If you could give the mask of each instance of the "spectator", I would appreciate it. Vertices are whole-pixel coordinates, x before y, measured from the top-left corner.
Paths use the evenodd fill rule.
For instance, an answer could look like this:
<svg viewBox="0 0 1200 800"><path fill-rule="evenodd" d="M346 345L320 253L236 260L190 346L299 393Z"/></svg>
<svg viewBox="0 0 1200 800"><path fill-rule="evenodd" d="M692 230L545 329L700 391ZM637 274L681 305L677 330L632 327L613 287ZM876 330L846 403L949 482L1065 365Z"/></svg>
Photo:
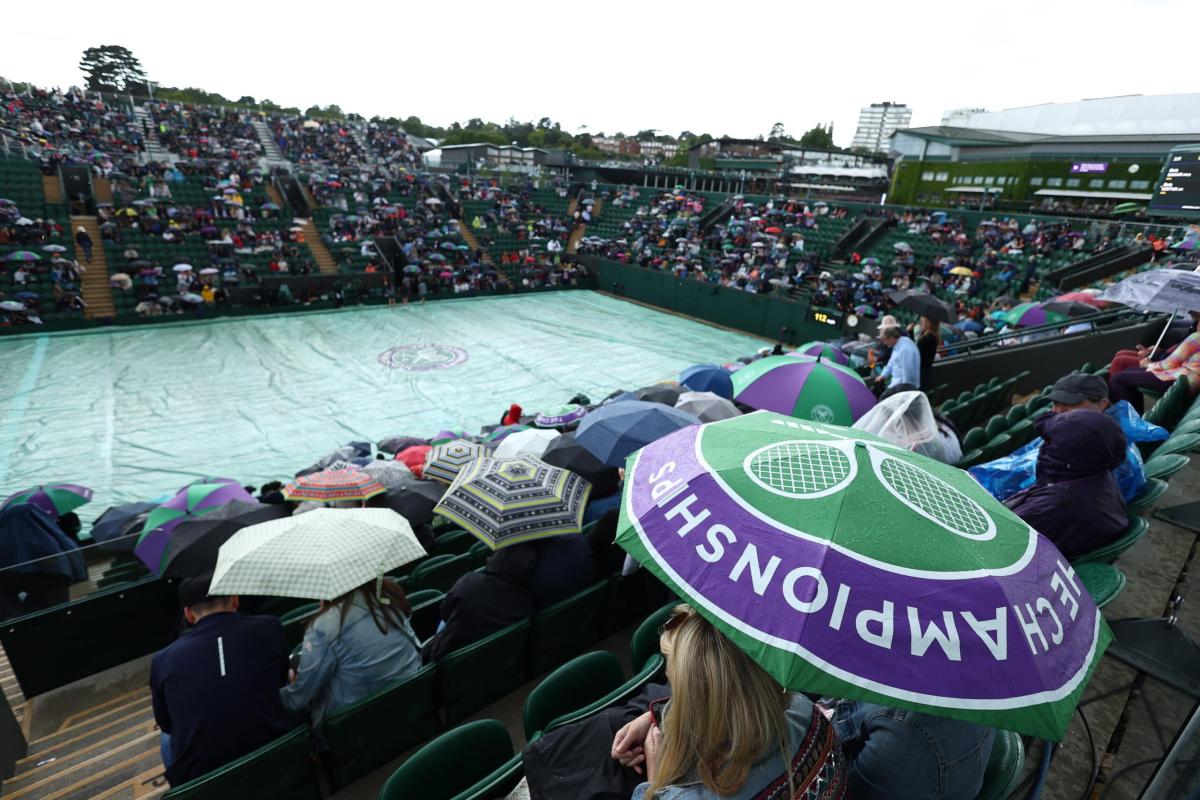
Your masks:
<svg viewBox="0 0 1200 800"><path fill-rule="evenodd" d="M184 580L180 586L180 601L192 630L153 657L150 679L154 717L162 733L162 754L168 782L174 787L203 775L262 746L292 730L296 724L280 700L279 688L286 683L288 666L282 626L275 616L238 616L239 597L208 597L211 574Z"/></svg>
<svg viewBox="0 0 1200 800"><path fill-rule="evenodd" d="M84 253L85 263L92 264L93 241L83 226L79 226L76 231L75 240Z"/></svg>
<svg viewBox="0 0 1200 800"><path fill-rule="evenodd" d="M947 457L947 447L932 408L926 396L910 387L909 391L894 392L890 390L875 406L854 423L853 427L871 432L898 446L944 463L951 463Z"/></svg>
<svg viewBox="0 0 1200 800"><path fill-rule="evenodd" d="M874 379L877 384L886 380L891 384L910 384L919 386L921 381L920 354L916 345L911 339L904 335L899 327L891 326L881 329L880 342L892 352L880 374Z"/></svg>
<svg viewBox="0 0 1200 800"><path fill-rule="evenodd" d="M921 391L928 391L932 386L931 378L933 365L939 348L941 344L941 322L922 316L920 320L916 340L920 361L920 382L919 387Z"/></svg>
<svg viewBox="0 0 1200 800"><path fill-rule="evenodd" d="M299 665L290 684L281 690L283 705L293 712L310 711L313 723L318 724L330 714L361 700L390 684L416 672L421 666L420 645L410 623L411 609L402 589L391 580L383 580L378 585L372 581L321 605L321 611L305 632Z"/></svg>
<svg viewBox="0 0 1200 800"><path fill-rule="evenodd" d="M1157 362L1151 361L1148 355L1140 362L1140 367L1125 369L1109 378L1110 399L1114 402L1127 400L1140 415L1145 405L1140 389L1144 388L1164 394L1181 376L1187 380L1193 394L1200 388L1200 312L1192 312L1191 316L1196 325L1194 331L1180 342L1168 356Z"/></svg>

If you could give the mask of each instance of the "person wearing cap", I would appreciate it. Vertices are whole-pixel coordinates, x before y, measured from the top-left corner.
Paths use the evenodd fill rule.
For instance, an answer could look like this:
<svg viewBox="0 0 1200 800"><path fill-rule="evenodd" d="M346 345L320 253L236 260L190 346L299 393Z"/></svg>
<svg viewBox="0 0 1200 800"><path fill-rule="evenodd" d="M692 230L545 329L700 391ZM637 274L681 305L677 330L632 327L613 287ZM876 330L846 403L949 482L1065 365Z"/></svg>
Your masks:
<svg viewBox="0 0 1200 800"><path fill-rule="evenodd" d="M162 733L162 756L168 782L174 787L201 776L263 746L294 729L296 721L281 702L280 688L288 682L288 656L282 625L275 616L238 615L239 597L209 597L210 574L183 580L178 594L191 630L155 655L151 663L150 685L155 720Z"/></svg>
<svg viewBox="0 0 1200 800"><path fill-rule="evenodd" d="M1047 396L1052 402L1052 410L1055 414L1082 408L1103 412L1109 407L1109 395L1107 382L1101 376L1084 373L1072 373L1058 379Z"/></svg>

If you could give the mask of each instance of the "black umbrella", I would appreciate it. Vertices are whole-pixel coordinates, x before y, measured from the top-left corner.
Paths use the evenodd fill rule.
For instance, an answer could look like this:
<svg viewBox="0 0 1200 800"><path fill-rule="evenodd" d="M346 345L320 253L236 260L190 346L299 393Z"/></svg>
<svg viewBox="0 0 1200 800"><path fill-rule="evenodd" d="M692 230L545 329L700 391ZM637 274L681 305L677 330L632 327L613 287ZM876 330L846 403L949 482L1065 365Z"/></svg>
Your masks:
<svg viewBox="0 0 1200 800"><path fill-rule="evenodd" d="M1051 301L1043 303L1043 308L1047 311L1062 314L1068 317L1077 317L1086 316L1097 313L1099 310L1095 306L1080 302L1074 301Z"/></svg>
<svg viewBox="0 0 1200 800"><path fill-rule="evenodd" d="M54 517L33 503L19 503L0 509L0 565L9 570L8 574L47 574L64 576L69 582L83 581L88 577L82 554L77 545L62 531Z"/></svg>
<svg viewBox="0 0 1200 800"><path fill-rule="evenodd" d="M541 456L541 460L547 464L569 470L591 482L593 486L591 499L609 496L619 489L619 474L617 468L606 465L575 440L574 434L568 433L556 438Z"/></svg>
<svg viewBox="0 0 1200 800"><path fill-rule="evenodd" d="M425 445L429 444L428 440L420 438L400 435L396 435L384 439L377 443L377 449L382 452L393 454L397 453L411 446Z"/></svg>
<svg viewBox="0 0 1200 800"><path fill-rule="evenodd" d="M368 501L369 506L390 508L408 520L411 525L416 526L428 523L434 518L434 508L441 499L447 487L435 481L422 480L413 482L375 497Z"/></svg>
<svg viewBox="0 0 1200 800"><path fill-rule="evenodd" d="M281 504L261 504L256 502L234 501L201 516L190 518L180 523L173 529L165 558L162 565L162 574L167 577L184 578L198 575L215 570L219 547L244 527L288 516L291 510L289 506Z"/></svg>
<svg viewBox="0 0 1200 800"><path fill-rule="evenodd" d="M92 525L91 534L93 541L100 544L106 550L116 552L132 552L137 542L136 534L140 532L150 511L156 508L160 505L152 502L134 502L111 507L101 514Z"/></svg>
<svg viewBox="0 0 1200 800"><path fill-rule="evenodd" d="M682 393L686 390L678 382L665 382L641 388L635 392L634 398L641 401L659 403L673 407Z"/></svg>
<svg viewBox="0 0 1200 800"><path fill-rule="evenodd" d="M956 315L952 306L929 293L909 289L889 292L888 296L897 306L933 320L945 323L952 323L956 321Z"/></svg>

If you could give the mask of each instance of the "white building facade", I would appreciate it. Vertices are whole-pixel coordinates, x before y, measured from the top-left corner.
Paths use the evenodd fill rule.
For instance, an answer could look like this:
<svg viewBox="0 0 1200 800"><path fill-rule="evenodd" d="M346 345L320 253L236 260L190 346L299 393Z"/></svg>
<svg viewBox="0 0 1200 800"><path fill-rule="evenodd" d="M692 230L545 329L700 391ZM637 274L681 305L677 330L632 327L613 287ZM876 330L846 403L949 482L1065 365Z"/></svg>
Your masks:
<svg viewBox="0 0 1200 800"><path fill-rule="evenodd" d="M869 106L861 109L856 132L851 144L855 148L862 148L872 152L883 153L888 152L891 134L896 130L909 127L913 111L906 105L887 101L880 103L873 103Z"/></svg>

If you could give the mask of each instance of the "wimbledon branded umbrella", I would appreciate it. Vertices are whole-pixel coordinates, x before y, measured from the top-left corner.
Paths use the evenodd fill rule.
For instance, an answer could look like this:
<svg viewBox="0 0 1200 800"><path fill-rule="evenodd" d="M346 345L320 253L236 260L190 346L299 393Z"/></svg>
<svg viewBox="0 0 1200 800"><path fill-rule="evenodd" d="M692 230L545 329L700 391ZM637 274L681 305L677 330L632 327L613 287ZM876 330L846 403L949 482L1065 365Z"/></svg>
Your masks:
<svg viewBox="0 0 1200 800"><path fill-rule="evenodd" d="M731 398L733 393L733 386L729 371L715 364L702 364L687 368L680 374L679 381L682 386L693 392L710 392L727 399Z"/></svg>
<svg viewBox="0 0 1200 800"><path fill-rule="evenodd" d="M12 494L0 504L0 509L22 503L32 503L55 518L72 511L90 502L93 496L92 490L81 485L66 483L58 483L39 486Z"/></svg>
<svg viewBox="0 0 1200 800"><path fill-rule="evenodd" d="M848 368L806 357L772 356L751 363L733 375L735 391L734 399L753 408L778 412L799 418L837 424L850 425L875 404L875 396L858 375Z"/></svg>
<svg viewBox="0 0 1200 800"><path fill-rule="evenodd" d="M732 401L711 392L687 392L682 394L676 404L675 408L695 416L702 422L713 422L740 416L741 413Z"/></svg>
<svg viewBox="0 0 1200 800"><path fill-rule="evenodd" d="M457 432L449 430L442 430L437 433L430 439L429 444L434 446L462 439L469 439L469 434L464 431Z"/></svg>
<svg viewBox="0 0 1200 800"><path fill-rule="evenodd" d="M513 459L487 458L477 460L463 470L451 485L436 508L436 513L457 523L495 550L518 543L579 532L591 484L575 473L546 464L531 456Z"/></svg>
<svg viewBox="0 0 1200 800"><path fill-rule="evenodd" d="M182 521L172 530L162 562L162 574L166 577L184 578L212 572L215 568L219 547L239 530L252 525L289 516L290 509L284 504L263 504L255 502L234 501L207 514Z"/></svg>
<svg viewBox="0 0 1200 800"><path fill-rule="evenodd" d="M529 425L512 424L498 426L488 431L482 440L493 445L502 441L512 434L529 429Z"/></svg>
<svg viewBox="0 0 1200 800"><path fill-rule="evenodd" d="M624 400L592 411L584 418L575 434L576 441L604 463L613 467L622 466L629 454L677 429L699 423L695 416L662 404L635 400Z"/></svg>
<svg viewBox="0 0 1200 800"><path fill-rule="evenodd" d="M510 435L500 443L491 455L496 458L516 458L522 456L531 456L539 459L550 444L561 435L556 431L544 429L531 429Z"/></svg>
<svg viewBox="0 0 1200 800"><path fill-rule="evenodd" d="M630 458L617 542L787 688L920 710L1055 740L1062 739L1073 710L1112 635L1081 581L1055 546L991 497L964 472L904 450L863 431L758 413L676 432Z"/></svg>
<svg viewBox="0 0 1200 800"><path fill-rule="evenodd" d="M174 496L149 513L134 552L153 572L159 569L172 529L185 519L209 513L219 507L234 501L254 502L254 498L236 483L194 483L183 488Z"/></svg>
<svg viewBox="0 0 1200 800"><path fill-rule="evenodd" d="M579 422L589 412L579 404L569 403L559 406L551 407L538 413L535 418L534 425L540 428L555 428L569 426Z"/></svg>
<svg viewBox="0 0 1200 800"><path fill-rule="evenodd" d="M819 360L823 363L828 362L843 366L848 366L850 362L848 357L841 349L829 342L812 341L799 346L796 350L787 355L806 356Z"/></svg>
<svg viewBox="0 0 1200 800"><path fill-rule="evenodd" d="M1011 325L1019 327L1031 327L1065 321L1066 315L1051 310L1041 303L1035 302L1026 302L1018 305L1002 315L1002 319Z"/></svg>
<svg viewBox="0 0 1200 800"><path fill-rule="evenodd" d="M330 509L322 508L294 517L272 520L241 529L220 547L210 591L214 595L255 595L332 600L395 569L426 555L407 521L391 510L382 508Z"/></svg>
<svg viewBox="0 0 1200 800"><path fill-rule="evenodd" d="M423 476L427 479L431 478L447 484L451 483L464 466L480 458L487 456L490 452L483 445L460 439L448 443L435 445L426 455Z"/></svg>
<svg viewBox="0 0 1200 800"><path fill-rule="evenodd" d="M362 501L384 492L385 488L380 482L359 469L328 469L302 476L285 486L283 492L285 499L292 501L333 502L336 501Z"/></svg>
<svg viewBox="0 0 1200 800"><path fill-rule="evenodd" d="M1070 300L1065 300L1057 299L1043 303L1043 306L1046 311L1051 313L1060 314L1069 318L1091 315L1097 313L1097 308L1092 304Z"/></svg>

